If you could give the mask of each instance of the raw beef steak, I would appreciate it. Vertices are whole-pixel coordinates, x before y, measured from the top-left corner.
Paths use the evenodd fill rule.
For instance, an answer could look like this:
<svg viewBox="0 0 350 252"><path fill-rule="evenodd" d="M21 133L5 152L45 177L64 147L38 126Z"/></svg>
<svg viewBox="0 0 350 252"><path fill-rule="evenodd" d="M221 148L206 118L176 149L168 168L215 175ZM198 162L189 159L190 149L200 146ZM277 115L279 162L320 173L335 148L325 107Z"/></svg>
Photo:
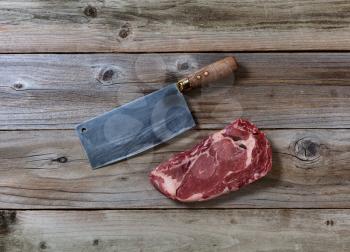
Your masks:
<svg viewBox="0 0 350 252"><path fill-rule="evenodd" d="M201 201L208 200L229 192L237 190L241 187L251 183L264 176L270 171L272 164L272 152L271 147L264 133L260 132L256 126L245 120L239 119L229 125L224 129L209 136L189 150L176 154L167 161L161 164L152 171L150 175L150 180L157 189L168 197L172 199L184 202Z"/></svg>

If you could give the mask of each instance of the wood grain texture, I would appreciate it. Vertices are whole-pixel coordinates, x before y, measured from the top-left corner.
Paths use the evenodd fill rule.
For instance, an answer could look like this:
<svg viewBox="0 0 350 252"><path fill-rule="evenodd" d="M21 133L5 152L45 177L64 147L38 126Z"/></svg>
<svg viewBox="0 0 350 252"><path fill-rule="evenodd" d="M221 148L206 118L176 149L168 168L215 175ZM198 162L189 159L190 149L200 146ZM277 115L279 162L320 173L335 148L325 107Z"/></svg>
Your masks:
<svg viewBox="0 0 350 252"><path fill-rule="evenodd" d="M195 51L291 50L348 50L350 42L349 12L350 4L346 1L334 0L330 1L278 0L259 1L255 0L246 1L230 0L224 2L218 1L169 0L127 1L111 0L105 1L93 0L61 1L57 0L33 1L0 1L0 52L140 52Z"/></svg>
<svg viewBox="0 0 350 252"><path fill-rule="evenodd" d="M152 211L33 211L4 212L0 214L6 222L6 227L1 227L0 244L4 251L22 252L49 251L177 251L276 251L295 251L346 252L350 245L349 238L350 232L350 210L276 210L270 210L236 210L188 211L184 210Z"/></svg>
<svg viewBox="0 0 350 252"><path fill-rule="evenodd" d="M176 203L166 198L152 187L147 174L161 162L169 158L172 154L189 148L212 131L191 131L153 150L123 162L96 170L91 169L77 138L72 130L42 130L40 131L3 131L0 135L0 201L3 208L110 208L222 208L350 208L350 172L349 168L350 152L350 130L270 130L266 131L273 147L273 167L271 172L264 178L238 191L212 201L185 205Z"/></svg>
<svg viewBox="0 0 350 252"><path fill-rule="evenodd" d="M151 0L144 1L96 0L62 1L58 0L0 1L0 53L16 53L12 55L0 55L0 204L2 209L48 209L39 211L0 211L0 251L268 251L345 251L349 248L350 222L350 111L350 53L247 53L247 51L289 51L350 50L350 3L346 1L278 0L257 1ZM199 128L139 156L100 170L92 171L72 128L78 123L163 87L222 57L233 55L238 59L239 68L235 77L185 95ZM148 179L148 172L175 153L189 148L215 129L220 129L237 117L247 118L266 130L273 147L273 169L266 177L238 191L209 202L186 205L171 201L154 189ZM133 54L42 54L22 55L17 53L41 53L122 52ZM209 53L167 54L163 52L200 52L204 51L243 52L239 53Z"/></svg>
<svg viewBox="0 0 350 252"><path fill-rule="evenodd" d="M96 54L91 55L0 55L0 129L71 129L77 124L127 102L156 90L178 80L199 68L231 54L122 54L118 55L108 54ZM350 98L350 53L344 53L239 53L234 55L237 59L239 66L236 76L236 80L230 79L216 83L200 90L194 90L185 95L200 129L220 129L237 117L244 117L264 128L350 128L350 113L349 108Z"/></svg>

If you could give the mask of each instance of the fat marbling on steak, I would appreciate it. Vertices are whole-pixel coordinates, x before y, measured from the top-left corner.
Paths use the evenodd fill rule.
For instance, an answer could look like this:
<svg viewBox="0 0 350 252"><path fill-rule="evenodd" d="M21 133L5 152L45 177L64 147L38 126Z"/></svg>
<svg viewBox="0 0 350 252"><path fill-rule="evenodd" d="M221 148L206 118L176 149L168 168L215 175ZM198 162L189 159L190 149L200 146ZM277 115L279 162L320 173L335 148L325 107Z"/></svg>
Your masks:
<svg viewBox="0 0 350 252"><path fill-rule="evenodd" d="M161 192L168 197L172 199L184 202L202 201L212 199L228 192L237 190L241 187L257 180L264 176L271 170L272 162L272 152L271 147L264 133L260 132L258 128L248 121L242 119L238 119L220 131L213 134L204 139L190 150L184 151L173 156L167 161L161 164L150 173L150 179L153 185Z"/></svg>

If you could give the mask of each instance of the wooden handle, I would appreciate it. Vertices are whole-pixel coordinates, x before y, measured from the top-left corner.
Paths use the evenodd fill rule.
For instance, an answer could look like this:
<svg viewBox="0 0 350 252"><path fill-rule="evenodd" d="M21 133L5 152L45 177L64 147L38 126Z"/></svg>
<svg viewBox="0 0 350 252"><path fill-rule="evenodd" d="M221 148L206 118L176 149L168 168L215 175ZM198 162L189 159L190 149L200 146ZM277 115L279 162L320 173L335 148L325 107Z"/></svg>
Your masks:
<svg viewBox="0 0 350 252"><path fill-rule="evenodd" d="M202 68L193 74L192 74L186 78L179 81L178 84L180 91L187 91L193 88L200 87L212 82L229 77L237 68L236 60L232 57L227 57L223 59L215 62L207 66Z"/></svg>

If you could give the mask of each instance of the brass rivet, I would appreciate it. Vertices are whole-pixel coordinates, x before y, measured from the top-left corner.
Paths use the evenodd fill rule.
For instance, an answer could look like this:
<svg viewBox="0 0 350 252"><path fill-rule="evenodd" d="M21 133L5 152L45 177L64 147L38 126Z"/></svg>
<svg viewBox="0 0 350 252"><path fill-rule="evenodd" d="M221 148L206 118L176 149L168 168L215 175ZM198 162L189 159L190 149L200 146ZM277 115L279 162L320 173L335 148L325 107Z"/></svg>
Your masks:
<svg viewBox="0 0 350 252"><path fill-rule="evenodd" d="M196 77L198 80L202 78L200 77L202 76L198 75Z"/></svg>
<svg viewBox="0 0 350 252"><path fill-rule="evenodd" d="M208 76L209 74L206 70L204 73L204 76Z"/></svg>

